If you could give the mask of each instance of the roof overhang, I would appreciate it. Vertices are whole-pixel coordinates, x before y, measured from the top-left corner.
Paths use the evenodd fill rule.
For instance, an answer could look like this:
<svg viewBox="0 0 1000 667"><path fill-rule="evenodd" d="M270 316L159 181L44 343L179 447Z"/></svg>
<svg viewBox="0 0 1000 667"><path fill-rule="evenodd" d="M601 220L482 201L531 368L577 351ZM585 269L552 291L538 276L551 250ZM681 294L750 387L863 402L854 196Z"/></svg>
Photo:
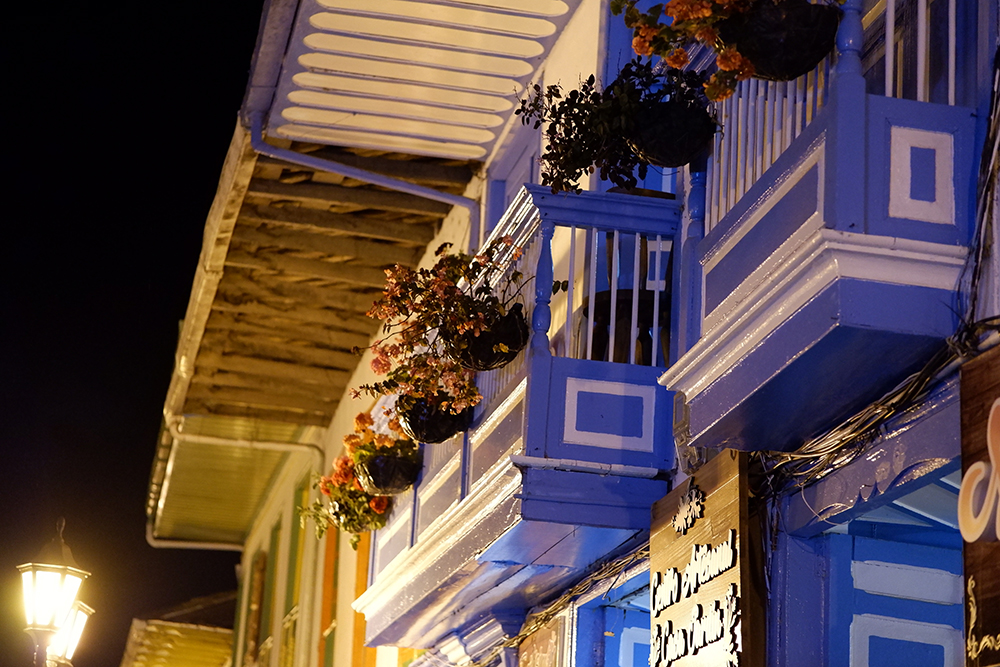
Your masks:
<svg viewBox="0 0 1000 667"><path fill-rule="evenodd" d="M223 667L232 658L233 630L215 627L158 620L147 620L133 619L122 661L120 667Z"/></svg>
<svg viewBox="0 0 1000 667"><path fill-rule="evenodd" d="M268 6L243 113L268 112L268 134L285 139L455 159L486 161L511 120L518 98L541 65L581 0L455 0L446 2L399 0L300 0L289 31L290 3L276 0ZM274 59L281 57L280 72Z"/></svg>

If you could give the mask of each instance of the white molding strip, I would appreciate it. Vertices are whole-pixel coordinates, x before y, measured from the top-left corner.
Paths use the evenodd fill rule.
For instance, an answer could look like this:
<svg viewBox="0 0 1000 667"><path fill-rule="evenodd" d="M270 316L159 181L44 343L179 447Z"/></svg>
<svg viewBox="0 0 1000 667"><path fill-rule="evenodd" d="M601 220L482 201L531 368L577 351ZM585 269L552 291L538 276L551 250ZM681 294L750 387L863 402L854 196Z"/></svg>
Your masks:
<svg viewBox="0 0 1000 667"><path fill-rule="evenodd" d="M666 372L659 379L659 383L674 391L682 391L689 400L703 391L727 372L802 307L838 278L852 278L901 285L912 285L954 291L966 254L965 247L823 229L815 232L779 265L775 267L768 281L761 284L730 312L725 320L704 336Z"/></svg>
<svg viewBox="0 0 1000 667"><path fill-rule="evenodd" d="M855 588L869 593L897 598L916 600L945 605L961 604L963 600L963 577L938 569L905 565L878 561L852 561L852 574Z"/></svg>

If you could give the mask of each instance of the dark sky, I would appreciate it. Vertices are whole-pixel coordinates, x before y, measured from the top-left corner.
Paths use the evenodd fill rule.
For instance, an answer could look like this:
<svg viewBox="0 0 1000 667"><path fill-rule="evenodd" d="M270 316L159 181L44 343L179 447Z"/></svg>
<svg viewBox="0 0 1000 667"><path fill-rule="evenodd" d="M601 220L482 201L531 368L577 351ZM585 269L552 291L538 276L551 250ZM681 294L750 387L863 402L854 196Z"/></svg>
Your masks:
<svg viewBox="0 0 1000 667"><path fill-rule="evenodd" d="M179 0L171 2L17 2L4 7L0 40L2 52L3 192L0 220L0 455L0 667L31 665L32 649L24 624L17 564L31 560L53 535L57 517L67 517L66 540L81 566L93 572L80 597L96 609L74 661L75 667L116 667L120 662L131 618L202 595L235 588L236 553L152 549L144 540L146 490L180 320L184 314L201 241L201 234L242 98L262 5L258 0Z"/></svg>

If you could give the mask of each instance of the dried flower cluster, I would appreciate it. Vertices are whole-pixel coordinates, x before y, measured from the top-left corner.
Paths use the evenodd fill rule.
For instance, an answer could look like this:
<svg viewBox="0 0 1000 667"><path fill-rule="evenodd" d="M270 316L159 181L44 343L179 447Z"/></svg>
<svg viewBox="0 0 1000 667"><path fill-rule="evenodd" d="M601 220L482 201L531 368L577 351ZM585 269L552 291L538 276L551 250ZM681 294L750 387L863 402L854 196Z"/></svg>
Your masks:
<svg viewBox="0 0 1000 667"><path fill-rule="evenodd" d="M752 0L671 0L665 4L656 4L643 13L636 8L637 0L611 0L612 12L617 15L624 13L625 24L634 31L633 48L637 54L645 56L653 55L662 56L670 67L681 68L690 63L686 45L695 40L716 51L717 70L704 85L708 100L721 101L732 95L738 82L752 77L755 73L753 64L733 47L722 42L719 36L717 24L733 15L746 12L752 4ZM669 19L665 24L663 18Z"/></svg>
<svg viewBox="0 0 1000 667"><path fill-rule="evenodd" d="M422 398L433 400L443 397L438 406L455 414L479 403L481 396L475 384L473 372L448 355L443 339L469 333L476 336L489 329L497 319L505 314L520 292L524 276L518 271L504 271L500 268L521 255L510 236L493 243L476 256L460 253L449 253L451 244L444 244L436 251L437 261L432 268L415 270L398 265L386 271L387 281L382 296L367 314L371 317L384 320L383 338L372 345L372 370L387 379L352 390L354 397L364 394L376 396L397 394L411 399Z"/></svg>

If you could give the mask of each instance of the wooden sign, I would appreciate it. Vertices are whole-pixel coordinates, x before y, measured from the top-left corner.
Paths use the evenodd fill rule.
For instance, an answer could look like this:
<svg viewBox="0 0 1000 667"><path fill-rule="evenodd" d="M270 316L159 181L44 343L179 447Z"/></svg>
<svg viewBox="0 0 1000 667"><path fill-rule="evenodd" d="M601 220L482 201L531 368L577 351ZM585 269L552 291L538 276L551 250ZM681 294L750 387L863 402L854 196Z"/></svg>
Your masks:
<svg viewBox="0 0 1000 667"><path fill-rule="evenodd" d="M564 665L563 648L564 618L559 616L526 638L519 646L518 667L560 667Z"/></svg>
<svg viewBox="0 0 1000 667"><path fill-rule="evenodd" d="M749 528L746 454L725 449L654 506L650 542L651 610L650 667L756 667L763 664L764 613L750 580L751 541Z"/></svg>
<svg viewBox="0 0 1000 667"><path fill-rule="evenodd" d="M964 540L965 610L966 632L966 666L971 667L1000 666L1000 542L997 537L1000 532L1000 347L996 347L963 365L961 372L961 417L963 478L958 503L959 526Z"/></svg>

